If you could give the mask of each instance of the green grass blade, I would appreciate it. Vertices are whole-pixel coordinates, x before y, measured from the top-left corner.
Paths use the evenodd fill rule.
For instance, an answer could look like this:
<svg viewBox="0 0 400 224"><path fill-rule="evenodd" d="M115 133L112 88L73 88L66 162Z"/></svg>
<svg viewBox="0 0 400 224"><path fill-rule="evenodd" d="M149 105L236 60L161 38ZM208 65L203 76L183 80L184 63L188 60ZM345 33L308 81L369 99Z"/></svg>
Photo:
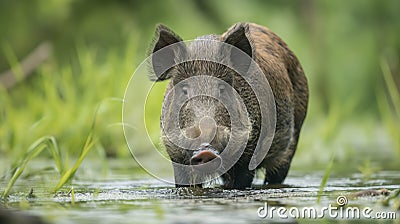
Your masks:
<svg viewBox="0 0 400 224"><path fill-rule="evenodd" d="M389 92L389 95L391 99L395 110L398 117L400 117L400 98L399 93L396 86L392 75L388 64L386 60L382 59L381 60L380 65L382 70L383 78L384 76L385 83Z"/></svg>
<svg viewBox="0 0 400 224"><path fill-rule="evenodd" d="M320 185L317 197L317 203L320 203L321 197L323 193L323 191L326 185L327 181L328 180L332 170L333 170L334 164L335 155L333 154L328 165L326 169L322 180Z"/></svg>
<svg viewBox="0 0 400 224"><path fill-rule="evenodd" d="M46 148L48 148L51 152L56 162L57 167L60 173L64 170L61 155L55 139L51 136L44 136L36 141L32 144L31 144L26 153L24 158L18 163L17 164L13 170L13 174L12 177L2 195L4 198L7 197L11 189L20 176L23 172L28 162L38 155Z"/></svg>
<svg viewBox="0 0 400 224"><path fill-rule="evenodd" d="M93 120L91 125L91 129L89 134L84 145L84 146L81 151L79 157L72 168L66 171L62 176L53 191L55 192L58 190L73 177L75 173L83 161L87 154L93 147L96 141L94 136L95 126L99 109L100 109L101 103L96 107L96 109Z"/></svg>
<svg viewBox="0 0 400 224"><path fill-rule="evenodd" d="M63 174L64 172L65 167L64 166L62 154L58 147L56 139L52 136L49 136L47 140L49 142L48 145L50 152L51 152L58 170L60 174Z"/></svg>
<svg viewBox="0 0 400 224"><path fill-rule="evenodd" d="M14 185L16 181L17 181L19 177L23 172L27 164L30 160L31 159L24 159L22 163L19 165L17 167L14 172L10 181L9 181L7 186L3 193L3 198L7 197L11 189ZM34 149L36 155L40 153L45 147L43 146L41 146Z"/></svg>
<svg viewBox="0 0 400 224"><path fill-rule="evenodd" d="M71 205L74 206L75 204L75 194L73 186L71 189Z"/></svg>
<svg viewBox="0 0 400 224"><path fill-rule="evenodd" d="M65 172L54 189L54 193L55 192L58 190L67 182L72 178L79 167L83 161L87 154L93 147L95 143L95 139L93 134L94 133L90 132L87 138L84 146L78 159L75 163L73 167Z"/></svg>
<svg viewBox="0 0 400 224"><path fill-rule="evenodd" d="M398 127L400 116L400 99L397 88L395 85L392 74L391 74L389 66L386 61L382 59L381 62L381 66L382 72L386 86L388 91L382 88L376 88L376 96L379 112L386 130L392 139L395 149L399 149L400 149L400 139L397 137L400 136L400 130ZM397 150L397 153L400 153L400 151Z"/></svg>

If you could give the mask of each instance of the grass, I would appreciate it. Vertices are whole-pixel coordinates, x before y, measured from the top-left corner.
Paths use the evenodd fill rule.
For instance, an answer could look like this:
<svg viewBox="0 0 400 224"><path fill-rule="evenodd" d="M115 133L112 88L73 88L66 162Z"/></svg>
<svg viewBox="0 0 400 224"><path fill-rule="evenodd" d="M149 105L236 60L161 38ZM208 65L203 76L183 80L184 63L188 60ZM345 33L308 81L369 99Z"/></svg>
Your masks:
<svg viewBox="0 0 400 224"><path fill-rule="evenodd" d="M400 129L398 124L400 123L400 96L399 91L396 86L389 65L386 60L382 57L380 64L387 93L382 89L377 89L377 98L379 109L384 126L393 141L393 146L397 151L398 155L400 155Z"/></svg>
<svg viewBox="0 0 400 224"><path fill-rule="evenodd" d="M334 153L331 157L330 161L325 170L325 172L323 178L322 178L318 193L317 198L317 203L320 203L323 192L328 180L331 173L334 168L335 157Z"/></svg>
<svg viewBox="0 0 400 224"><path fill-rule="evenodd" d="M57 184L54 188L53 192L55 192L65 185L69 181L73 178L77 170L85 158L88 153L93 147L96 141L92 130L89 134L78 158L74 165L69 169L65 170L66 162L63 158L56 141L53 136L46 136L39 139L35 142L29 147L25 156L13 169L11 180L9 182L2 195L3 199L7 197L12 187L25 169L26 165L38 155L45 149L47 149L51 152L53 161L55 162L58 171L60 175L60 178ZM92 129L94 129L94 124Z"/></svg>
<svg viewBox="0 0 400 224"><path fill-rule="evenodd" d="M399 153L400 147L400 139L397 137L400 136L400 129L398 125L400 122L400 100L399 93L396 86L387 61L382 58L380 62L384 83L388 93L386 95L383 88L378 88L376 95L380 113L385 129L391 137L393 144L393 152ZM356 103L355 97L351 97L343 106L334 103L332 108L326 119L325 128L323 129L322 136L327 142L331 142L334 137L334 133L338 131L338 124L340 119L350 112ZM335 169L334 162L335 164L335 156L332 156L327 166L319 188L317 199L317 203L319 203L328 179L333 169ZM365 159L362 165L358 165L357 169L362 175L365 180L369 179L373 173L377 172L380 168L371 165L371 160Z"/></svg>
<svg viewBox="0 0 400 224"><path fill-rule="evenodd" d="M32 77L26 82L22 83L10 91L1 90L0 103L6 107L1 107L0 136L0 153L13 158L20 158L25 153L25 149L33 142L45 135L55 136L59 141L60 148L73 153L79 153L83 139L89 132L94 113L98 105L101 104L98 114L96 130L94 130L101 138L100 144L109 150L116 150L110 153L125 155L129 154L124 146L122 128L112 125L121 122L121 110L124 88L134 69L134 58L130 52L122 56L115 52L110 52L105 58L99 59L96 49L91 49L81 42L77 47L77 62L65 65L58 65L54 60L42 65ZM112 143L106 136L116 137ZM131 46L130 50L135 53L135 46ZM115 98L121 99L118 103ZM121 139L120 143L116 144Z"/></svg>
<svg viewBox="0 0 400 224"><path fill-rule="evenodd" d="M75 192L73 187L72 186L70 191L71 197L71 205L74 206L75 204Z"/></svg>
<svg viewBox="0 0 400 224"><path fill-rule="evenodd" d="M77 170L85 158L89 151L89 150L93 148L93 146L95 143L94 137L92 131L87 138L87 139L79 157L73 166L64 173L62 175L59 181L54 190L54 192L61 188L66 183L74 176Z"/></svg>
<svg viewBox="0 0 400 224"><path fill-rule="evenodd" d="M56 139L52 136L46 136L39 139L30 146L27 151L24 158L14 166L11 179L9 182L2 195L4 198L7 197L12 187L20 176L24 170L29 161L36 157L43 150L47 148L51 153L56 164L56 166L60 174L64 173L64 164L61 153L57 145Z"/></svg>
<svg viewBox="0 0 400 224"><path fill-rule="evenodd" d="M398 190L393 191L390 196L386 198L383 202L383 205L388 206L392 205L393 210L397 211L400 210L400 189L396 189Z"/></svg>
<svg viewBox="0 0 400 224"><path fill-rule="evenodd" d="M40 67L36 74L27 81L10 90L0 89L0 105L6 105L0 108L0 154L8 160L19 161L11 165L10 171L11 177L2 194L3 198L9 194L12 187L27 167L28 163L38 156L51 158L54 162L60 178L57 184L51 191L56 191L69 182L93 147L105 159L107 155L116 156L128 156L129 152L126 148L121 123L121 109L123 92L133 70L132 61L136 46L133 38L131 43L127 44L131 51L127 51L127 55L122 57L116 52L110 52L104 60L108 62L100 65L94 49L90 49L83 43L78 44L77 51L78 65L58 65L54 61L50 61ZM10 48L6 48L7 56L13 69L18 70L19 65ZM68 161L70 157L77 159L71 168L68 168ZM82 140L82 136L88 136ZM126 59L121 61L121 57Z"/></svg>
<svg viewBox="0 0 400 224"><path fill-rule="evenodd" d="M369 180L373 174L380 170L380 168L375 166L371 165L371 161L369 160L365 160L363 164L358 167L358 171L361 173L364 180Z"/></svg>
<svg viewBox="0 0 400 224"><path fill-rule="evenodd" d="M293 167L300 169L309 169L306 164L313 164L313 169L325 169L330 160L330 154L336 153L336 164L345 164L345 166L336 166L334 169L341 172L346 171L361 172L365 174L373 171L364 166L367 160L372 167L378 167L383 170L388 169L399 169L398 162L400 155L400 129L398 124L400 123L400 100L399 93L394 80L394 76L391 72L387 61L382 58L380 62L380 66L379 81L376 85L374 90L377 107L377 114L360 114L356 108L363 106L358 103L363 96L361 92L353 91L357 93L348 96L346 100L344 101L334 97L328 102L328 108L325 112L320 109L320 103L315 95L311 95L308 113L304 124L300 138L299 147L294 158ZM380 152L377 153L378 148Z"/></svg>

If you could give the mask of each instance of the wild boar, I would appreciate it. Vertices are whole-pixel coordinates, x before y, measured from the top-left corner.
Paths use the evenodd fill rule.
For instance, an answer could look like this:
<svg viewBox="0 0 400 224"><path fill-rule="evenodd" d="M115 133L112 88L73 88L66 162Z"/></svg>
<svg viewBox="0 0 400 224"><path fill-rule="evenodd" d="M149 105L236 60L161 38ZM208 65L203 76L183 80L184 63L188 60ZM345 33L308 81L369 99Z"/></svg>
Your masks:
<svg viewBox="0 0 400 224"><path fill-rule="evenodd" d="M170 80L164 98L161 119L161 132L162 140L172 162L189 166L207 165L214 161L220 160L229 142L233 141L230 147L239 147L241 141L246 140L240 153L233 150L227 153L231 156L227 164L220 161L206 171L206 175L211 175L210 171L218 169L219 165L226 167L229 162L234 161L221 175L224 187L231 189L251 188L256 169L265 169L264 184L275 184L282 183L286 177L296 150L301 128L306 115L309 95L307 80L298 59L282 39L266 27L251 23L236 23L221 35L206 35L197 38L188 45L170 29L161 24L157 26L154 41L149 50L152 59L150 79L154 81ZM272 90L273 98L274 121L272 129L262 125L262 107L268 102L259 99L255 89L261 88L263 93L266 86ZM191 173L175 168L176 186L192 185L181 180L195 179ZM266 138L262 133L274 130L269 144L260 145L262 138ZM256 167L252 167L251 160L253 155L260 157ZM266 150L264 155L255 153L257 146ZM249 84L254 79L266 80ZM243 53L246 57L236 57ZM261 72L254 72L257 67ZM202 185L197 182L193 185Z"/></svg>

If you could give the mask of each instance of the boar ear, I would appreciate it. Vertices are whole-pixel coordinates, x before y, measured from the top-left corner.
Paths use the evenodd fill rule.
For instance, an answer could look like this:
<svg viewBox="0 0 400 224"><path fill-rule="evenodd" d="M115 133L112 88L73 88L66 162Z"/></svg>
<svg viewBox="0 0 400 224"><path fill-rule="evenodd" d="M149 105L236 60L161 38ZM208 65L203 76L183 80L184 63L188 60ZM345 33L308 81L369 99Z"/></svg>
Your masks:
<svg viewBox="0 0 400 224"><path fill-rule="evenodd" d="M151 57L151 68L153 72L150 72L154 75L150 75L150 80L155 81L162 81L171 78L171 69L178 61L182 60L182 58L186 53L186 47L181 38L177 35L171 30L163 24L157 24L154 40L148 52Z"/></svg>
<svg viewBox="0 0 400 224"><path fill-rule="evenodd" d="M251 59L253 54L253 50L250 42L246 35L249 28L247 24L242 23L238 23L229 29L225 34L225 38L224 42L228 44L232 45L237 48L230 48L229 54L231 63L233 64L235 68L239 70L239 72L246 72L251 64ZM247 54L251 58L245 57L243 52Z"/></svg>

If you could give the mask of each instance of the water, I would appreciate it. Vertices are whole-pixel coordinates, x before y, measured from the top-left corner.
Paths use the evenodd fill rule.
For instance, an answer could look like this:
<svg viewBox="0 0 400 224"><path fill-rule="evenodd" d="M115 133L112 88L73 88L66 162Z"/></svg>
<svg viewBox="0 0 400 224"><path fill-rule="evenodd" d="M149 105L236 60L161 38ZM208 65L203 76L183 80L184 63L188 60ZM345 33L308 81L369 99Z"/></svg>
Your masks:
<svg viewBox="0 0 400 224"><path fill-rule="evenodd" d="M94 180L74 180L73 184L75 198L72 204L72 195L69 191L70 187L65 188L56 194L51 194L49 188L55 185L49 177L18 181L7 201L0 202L6 207L21 209L27 213L42 217L49 223L189 223L267 223L272 221L283 222L301 222L322 221L318 219L280 219L276 213L273 217L260 218L257 211L267 203L268 208L275 207L291 208L300 210L305 207L315 207L318 211L324 207L337 206L336 200L338 196L346 196L348 202L347 207L355 207L362 209L369 207L375 212L393 212L393 203L386 207L382 202L388 197L382 194L375 196L362 195L357 198L355 193L361 191L386 189L392 192L400 188L400 173L393 171L385 171L377 172L366 181L360 174L348 174L344 176L334 175L330 177L322 195L320 203L317 203L317 196L323 172L298 172L292 171L286 180L285 185L268 188L257 185L253 190L224 190L217 187L204 189L176 188L145 175L135 179L130 175L120 174ZM389 223L399 222L400 214L397 210L395 220L385 220ZM1 182L1 190L5 188L5 182ZM339 219L324 217L329 220L334 221ZM34 193L28 196L31 187ZM374 221L364 217L363 221ZM257 183L262 181L257 179Z"/></svg>

